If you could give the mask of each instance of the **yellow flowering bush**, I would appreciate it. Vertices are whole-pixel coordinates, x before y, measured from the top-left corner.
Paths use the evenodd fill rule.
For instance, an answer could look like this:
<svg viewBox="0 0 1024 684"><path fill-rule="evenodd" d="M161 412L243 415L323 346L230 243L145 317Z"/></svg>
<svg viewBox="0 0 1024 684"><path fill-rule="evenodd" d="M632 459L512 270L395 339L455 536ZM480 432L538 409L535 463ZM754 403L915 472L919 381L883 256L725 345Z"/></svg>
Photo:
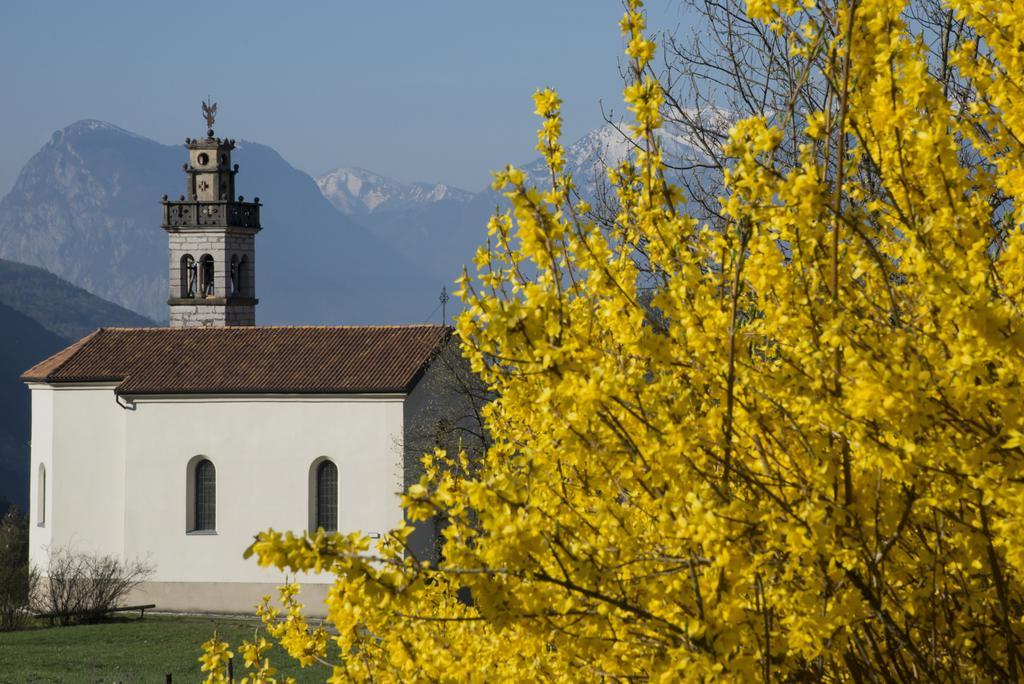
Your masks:
<svg viewBox="0 0 1024 684"><path fill-rule="evenodd" d="M206 681L212 684L220 684L227 681L227 670L229 661L233 658L229 643L219 639L215 633L209 640L202 644L203 655L198 659L202 666L201 671L209 673Z"/></svg>
<svg viewBox="0 0 1024 684"><path fill-rule="evenodd" d="M534 97L542 124L537 145L552 171L548 188L526 187L523 171L510 167L495 176L512 209L489 222L490 248L477 255L478 276L460 282L466 307L457 327L468 360L497 396L485 413L493 444L472 468L465 453L426 456L426 477L404 497L409 521L446 516L444 558L435 568L404 553L410 527L394 531L372 548L364 536L261 534L251 549L262 565L335 574L327 605L336 636L308 626L289 586L283 612L261 609L273 637L303 663L324 659L329 638L341 648L331 681L656 679L664 681L1012 681L1021 678L1024 629L1024 296L1024 6L992 0L948 0L948 10L979 37L958 49L953 64L978 95L968 107L954 106L929 71L925 51L903 21L904 4L890 0L848 0L835 5L749 0L749 12L805 52L821 51L821 72L802 75L827 84L825 110L780 112L779 122L745 119L731 130L722 207L728 226L716 230L688 218L680 191L666 182L658 137L663 91L648 64L655 53L639 0L630 0L621 24L634 77L624 90L639 151L608 174L620 207L613 227L593 224L564 170L558 95L545 89ZM772 161L787 125L804 127L803 163L783 169Z"/></svg>

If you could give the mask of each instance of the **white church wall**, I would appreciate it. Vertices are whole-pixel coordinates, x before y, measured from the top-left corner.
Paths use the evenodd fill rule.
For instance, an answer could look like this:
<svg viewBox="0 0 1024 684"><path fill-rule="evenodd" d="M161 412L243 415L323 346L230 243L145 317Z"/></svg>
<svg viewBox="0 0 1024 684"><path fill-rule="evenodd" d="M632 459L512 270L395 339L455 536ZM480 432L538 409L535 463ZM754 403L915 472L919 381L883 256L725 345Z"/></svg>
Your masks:
<svg viewBox="0 0 1024 684"><path fill-rule="evenodd" d="M324 455L337 463L339 474L339 530L382 533L400 522L401 456L397 438L402 432L402 396L326 397L206 397L137 399L130 414L127 442L126 556L148 556L156 567L153 583L199 582L274 583L283 580L279 571L259 567L254 559L244 560L241 555L257 532L270 528L299 531L309 526L309 465ZM216 534L187 532L187 463L202 454L216 467Z"/></svg>
<svg viewBox="0 0 1024 684"><path fill-rule="evenodd" d="M45 573L49 551L66 548L92 553L120 555L123 549L124 473L124 419L111 385L54 387L36 386L32 392L32 517L30 531L31 561ZM39 488L40 464L45 468L45 488ZM43 525L39 526L40 507L45 514ZM45 501L39 506L40 494Z"/></svg>
<svg viewBox="0 0 1024 684"><path fill-rule="evenodd" d="M30 540L29 559L31 564L38 568L46 567L48 557L47 552L51 541L52 519L52 490L53 404L54 389L46 385L33 385L31 393L31 430L30 495L29 520ZM39 475L43 475L42 482Z"/></svg>
<svg viewBox="0 0 1024 684"><path fill-rule="evenodd" d="M305 396L144 398L120 406L111 386L95 387L34 385L32 393L33 411L31 560L45 569L49 550L63 547L150 561L155 571L149 582L129 597L130 602L153 602L165 609L246 612L285 578L277 571L241 557L255 534L268 528L301 532L310 524L309 469L316 460L327 456L338 466L338 530L382 533L401 524L403 395L326 397ZM216 534L187 532L187 464L201 454L216 466ZM322 598L328 577L300 578L322 588L307 593L316 615L315 598ZM46 471L44 502L39 506L38 476L40 464Z"/></svg>

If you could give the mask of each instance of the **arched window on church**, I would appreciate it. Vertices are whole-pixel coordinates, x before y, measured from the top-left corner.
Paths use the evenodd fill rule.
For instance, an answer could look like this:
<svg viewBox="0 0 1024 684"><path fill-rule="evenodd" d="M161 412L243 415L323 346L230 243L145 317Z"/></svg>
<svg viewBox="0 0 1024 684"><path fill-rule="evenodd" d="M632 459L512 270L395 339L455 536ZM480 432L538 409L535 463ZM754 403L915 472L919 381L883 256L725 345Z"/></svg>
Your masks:
<svg viewBox="0 0 1024 684"><path fill-rule="evenodd" d="M45 526L46 514L46 469L44 464L40 463L38 467L37 476L37 495L36 499L37 507L37 525L41 527Z"/></svg>
<svg viewBox="0 0 1024 684"><path fill-rule="evenodd" d="M186 254L181 257L180 268L180 297L185 298L191 298L195 297L197 290L198 269L194 257L190 254Z"/></svg>
<svg viewBox="0 0 1024 684"><path fill-rule="evenodd" d="M243 255L240 260L238 266L238 281L239 285L238 290L238 294L244 296L250 296L250 287L249 283L250 273L250 264L247 256Z"/></svg>
<svg viewBox="0 0 1024 684"><path fill-rule="evenodd" d="M238 255L232 255L230 263L230 289L229 296L235 296L240 294L239 265Z"/></svg>
<svg viewBox="0 0 1024 684"><path fill-rule="evenodd" d="M338 527L338 470L336 464L327 458L321 458L314 462L311 468L310 497L310 530L321 528L327 531L336 531Z"/></svg>
<svg viewBox="0 0 1024 684"><path fill-rule="evenodd" d="M214 281L215 283L215 271L214 260L212 256L208 254L202 256L200 260L201 285L201 293L203 297L213 297L215 293Z"/></svg>
<svg viewBox="0 0 1024 684"><path fill-rule="evenodd" d="M186 532L211 532L216 530L216 471L212 462L205 457L197 456L192 459L188 465L187 478L186 507L187 511Z"/></svg>

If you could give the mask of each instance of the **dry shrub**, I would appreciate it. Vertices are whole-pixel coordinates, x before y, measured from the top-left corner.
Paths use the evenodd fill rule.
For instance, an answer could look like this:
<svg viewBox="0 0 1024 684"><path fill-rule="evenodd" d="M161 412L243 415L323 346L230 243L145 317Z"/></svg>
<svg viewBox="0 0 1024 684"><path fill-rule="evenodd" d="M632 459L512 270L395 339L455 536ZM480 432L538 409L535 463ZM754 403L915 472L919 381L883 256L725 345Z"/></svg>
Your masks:
<svg viewBox="0 0 1024 684"><path fill-rule="evenodd" d="M111 609L117 607L132 589L149 577L153 571L153 567L142 561L126 561L112 555L102 555L86 553L65 548L51 552L47 573L40 584L40 591L36 592L34 607L39 613L51 615L62 625L98 620Z"/></svg>

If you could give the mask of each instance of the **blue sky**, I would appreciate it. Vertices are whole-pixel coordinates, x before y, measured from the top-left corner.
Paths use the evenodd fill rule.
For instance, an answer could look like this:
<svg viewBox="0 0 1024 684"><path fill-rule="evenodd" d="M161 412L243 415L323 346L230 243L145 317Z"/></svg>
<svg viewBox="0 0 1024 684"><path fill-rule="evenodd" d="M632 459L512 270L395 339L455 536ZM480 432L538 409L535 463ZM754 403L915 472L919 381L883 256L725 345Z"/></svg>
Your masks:
<svg viewBox="0 0 1024 684"><path fill-rule="evenodd" d="M569 142L601 123L600 104L622 111L617 64L623 48L616 25L623 9L617 0L405 0L310 2L175 1L171 2L3 0L0 10L0 137L0 195L11 187L20 168L56 130L84 117L101 119L168 144L203 133L199 101L208 95L219 103L218 134L270 144L296 167L316 175L338 166L358 165L403 180L443 181L475 191L489 182L489 170L532 159L535 140L531 95L538 86L554 86L564 96L565 136ZM682 23L681 3L671 0L650 0L650 25L670 29Z"/></svg>

